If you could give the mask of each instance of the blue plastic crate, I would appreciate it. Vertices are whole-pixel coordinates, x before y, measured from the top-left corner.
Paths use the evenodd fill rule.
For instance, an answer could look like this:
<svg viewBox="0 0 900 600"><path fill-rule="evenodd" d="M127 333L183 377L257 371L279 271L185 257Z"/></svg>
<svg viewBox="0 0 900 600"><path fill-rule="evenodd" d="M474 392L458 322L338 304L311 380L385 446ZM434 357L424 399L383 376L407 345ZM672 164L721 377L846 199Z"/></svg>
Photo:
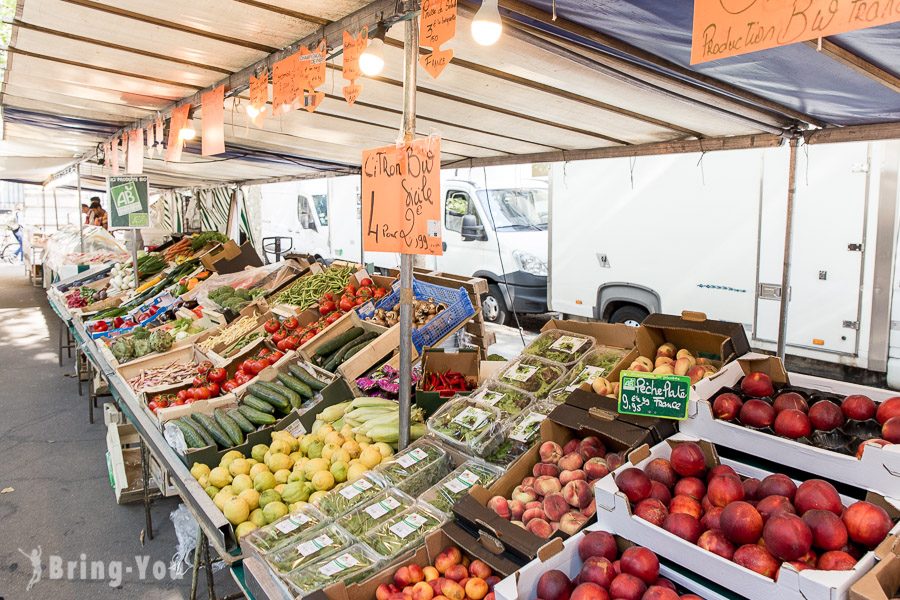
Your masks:
<svg viewBox="0 0 900 600"><path fill-rule="evenodd" d="M365 320L374 315L376 309L380 309L389 310L399 302L399 290L400 284L398 279L392 285L392 291L376 302L372 301L367 302L356 308L357 313L360 318Z"/></svg>

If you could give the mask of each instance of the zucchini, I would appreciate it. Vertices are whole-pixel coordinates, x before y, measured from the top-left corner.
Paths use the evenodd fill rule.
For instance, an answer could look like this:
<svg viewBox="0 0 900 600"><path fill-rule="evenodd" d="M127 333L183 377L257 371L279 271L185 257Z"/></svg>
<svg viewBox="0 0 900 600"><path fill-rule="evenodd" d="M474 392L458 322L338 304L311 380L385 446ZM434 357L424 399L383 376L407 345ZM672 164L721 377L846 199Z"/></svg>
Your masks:
<svg viewBox="0 0 900 600"><path fill-rule="evenodd" d="M270 414L274 414L275 407L267 402L250 394L246 394L242 400L242 403L256 410Z"/></svg>
<svg viewBox="0 0 900 600"><path fill-rule="evenodd" d="M251 406L245 404L239 406L237 410L239 413L249 421L259 426L262 426L274 424L276 420L274 416L265 412L260 411L250 407Z"/></svg>
<svg viewBox="0 0 900 600"><path fill-rule="evenodd" d="M279 382L273 381L271 382L260 382L263 386L287 398L291 406L298 409L302 402L301 396L295 391Z"/></svg>
<svg viewBox="0 0 900 600"><path fill-rule="evenodd" d="M244 436L242 430L234 420L221 408L214 409L213 417L217 424L224 430L235 446L241 445L244 441Z"/></svg>
<svg viewBox="0 0 900 600"><path fill-rule="evenodd" d="M195 414L185 416L185 421L190 425L194 427L195 431L200 435L204 442L204 446L216 446L216 442L200 421L195 418Z"/></svg>
<svg viewBox="0 0 900 600"><path fill-rule="evenodd" d="M349 350L361 344L365 345L372 340L376 338L378 334L374 332L366 332L366 333L350 342L337 351L336 356L339 364L344 360Z"/></svg>
<svg viewBox="0 0 900 600"><path fill-rule="evenodd" d="M325 342L318 347L315 352L318 355L324 357L336 351L348 342L364 333L364 329L360 327L353 327L345 332Z"/></svg>
<svg viewBox="0 0 900 600"><path fill-rule="evenodd" d="M215 421L215 420L207 415L200 413L196 413L194 416L195 419L202 423L205 428L220 447L224 449L233 447L234 445L229 437L225 432Z"/></svg>
<svg viewBox="0 0 900 600"><path fill-rule="evenodd" d="M244 433L251 433L256 430L256 426L252 423L237 409L232 409L227 412L228 416L235 422Z"/></svg>
<svg viewBox="0 0 900 600"><path fill-rule="evenodd" d="M278 373L277 376L278 381L286 387L306 398L312 398L314 394L311 388L307 384L295 377L287 373Z"/></svg>
<svg viewBox="0 0 900 600"><path fill-rule="evenodd" d="M289 368L290 373L307 385L313 390L322 390L329 384L319 380L300 365L289 365L288 370Z"/></svg>
<svg viewBox="0 0 900 600"><path fill-rule="evenodd" d="M254 383L249 386L248 391L254 396L262 399L274 407L282 411L289 411L291 407L291 403L286 396L282 395L280 391L276 391L261 383Z"/></svg>
<svg viewBox="0 0 900 600"><path fill-rule="evenodd" d="M321 366L325 370L333 373L340 362L340 352L336 352L330 356L326 362Z"/></svg>
<svg viewBox="0 0 900 600"><path fill-rule="evenodd" d="M188 448L201 448L206 446L203 439L191 425L181 419L174 419L174 423L182 433Z"/></svg>
<svg viewBox="0 0 900 600"><path fill-rule="evenodd" d="M356 346L354 346L347 351L339 362L337 366L341 365L345 362L351 357L360 351L368 345L368 342L363 342Z"/></svg>

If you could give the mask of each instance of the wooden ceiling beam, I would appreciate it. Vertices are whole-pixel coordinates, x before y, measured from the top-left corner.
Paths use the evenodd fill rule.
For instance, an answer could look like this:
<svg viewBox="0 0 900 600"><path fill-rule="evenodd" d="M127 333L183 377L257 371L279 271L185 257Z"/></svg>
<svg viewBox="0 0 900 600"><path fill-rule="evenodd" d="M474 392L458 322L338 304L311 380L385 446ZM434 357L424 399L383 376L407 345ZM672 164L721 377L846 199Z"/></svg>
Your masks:
<svg viewBox="0 0 900 600"><path fill-rule="evenodd" d="M256 0L233 0L236 2L293 18L322 26L327 25L332 22L328 19L277 6L272 5Z"/></svg>
<svg viewBox="0 0 900 600"><path fill-rule="evenodd" d="M882 85L896 93L900 93L900 78L866 60L854 53L825 38L821 40L821 50L816 40L804 42L804 44L815 49L824 55L873 81Z"/></svg>

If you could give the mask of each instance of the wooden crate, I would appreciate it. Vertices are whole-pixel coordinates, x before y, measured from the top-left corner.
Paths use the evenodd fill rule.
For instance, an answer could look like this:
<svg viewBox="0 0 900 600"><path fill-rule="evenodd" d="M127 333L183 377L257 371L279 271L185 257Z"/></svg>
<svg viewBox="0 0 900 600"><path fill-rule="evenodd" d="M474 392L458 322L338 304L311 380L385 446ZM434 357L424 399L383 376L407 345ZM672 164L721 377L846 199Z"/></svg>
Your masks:
<svg viewBox="0 0 900 600"><path fill-rule="evenodd" d="M132 424L125 424L109 424L107 432L107 459L110 482L115 494L117 503L122 504L143 500L142 471L139 435ZM155 496L159 496L159 490L151 484L150 494Z"/></svg>

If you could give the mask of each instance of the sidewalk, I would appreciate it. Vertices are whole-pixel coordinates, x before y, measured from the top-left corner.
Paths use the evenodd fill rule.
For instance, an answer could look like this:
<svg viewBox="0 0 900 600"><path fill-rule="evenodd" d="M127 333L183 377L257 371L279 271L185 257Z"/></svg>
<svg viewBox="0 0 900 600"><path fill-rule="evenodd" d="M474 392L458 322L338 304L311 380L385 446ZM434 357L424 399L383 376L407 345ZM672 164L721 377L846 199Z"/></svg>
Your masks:
<svg viewBox="0 0 900 600"><path fill-rule="evenodd" d="M72 359L64 359L63 367L58 367L56 349L59 320L48 306L44 291L29 284L21 266L1 266L0 271L0 485L0 490L13 489L0 497L0 600L88 598L98 600L109 598L179 599L188 597L191 573L188 566L184 579L172 580L167 569L176 549L175 531L169 516L179 503L178 498L157 500L153 505L154 539L140 542L144 521L142 504L118 506L108 480L106 461L106 432L101 411L95 411L95 424L89 425L86 412L87 397L78 397ZM227 571L216 572L216 592L219 597L239 591ZM34 573L29 555L40 548L41 578L29 592L26 588ZM103 577L91 580L92 566L96 572L102 564ZM206 598L205 578L201 572L200 596ZM66 571L68 561L74 561L71 578Z"/></svg>

